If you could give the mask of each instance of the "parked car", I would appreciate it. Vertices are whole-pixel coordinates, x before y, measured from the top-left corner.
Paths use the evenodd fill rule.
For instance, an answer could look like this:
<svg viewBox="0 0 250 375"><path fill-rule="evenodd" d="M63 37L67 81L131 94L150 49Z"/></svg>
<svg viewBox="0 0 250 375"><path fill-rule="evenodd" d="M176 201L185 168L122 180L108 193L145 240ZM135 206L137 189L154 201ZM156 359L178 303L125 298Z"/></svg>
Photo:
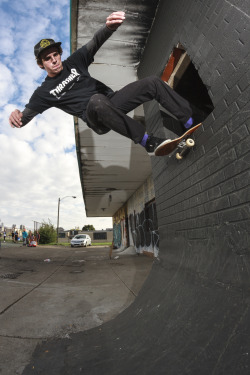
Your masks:
<svg viewBox="0 0 250 375"><path fill-rule="evenodd" d="M91 239L89 235L83 234L79 234L75 236L74 236L72 240L71 241L71 247L84 246L84 247L89 246L91 246Z"/></svg>

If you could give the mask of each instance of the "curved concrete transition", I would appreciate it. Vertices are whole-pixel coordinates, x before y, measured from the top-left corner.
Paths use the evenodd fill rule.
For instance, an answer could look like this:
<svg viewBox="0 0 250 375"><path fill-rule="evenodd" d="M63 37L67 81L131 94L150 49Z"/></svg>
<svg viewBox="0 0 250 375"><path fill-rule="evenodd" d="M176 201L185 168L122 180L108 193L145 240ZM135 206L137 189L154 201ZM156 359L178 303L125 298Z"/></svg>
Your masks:
<svg viewBox="0 0 250 375"><path fill-rule="evenodd" d="M32 361L22 374L86 374L90 375L145 374L249 374L250 339L249 334L250 315L249 310L249 260L247 249L240 251L241 235L246 239L240 228L234 233L229 233L229 227L223 226L216 230L205 246L199 246L179 236L168 241L162 232L161 251L161 260L156 259L151 273L134 303L115 319L99 327L84 332L71 335L71 339L61 339L48 341L37 347ZM220 235L218 229L222 230Z"/></svg>

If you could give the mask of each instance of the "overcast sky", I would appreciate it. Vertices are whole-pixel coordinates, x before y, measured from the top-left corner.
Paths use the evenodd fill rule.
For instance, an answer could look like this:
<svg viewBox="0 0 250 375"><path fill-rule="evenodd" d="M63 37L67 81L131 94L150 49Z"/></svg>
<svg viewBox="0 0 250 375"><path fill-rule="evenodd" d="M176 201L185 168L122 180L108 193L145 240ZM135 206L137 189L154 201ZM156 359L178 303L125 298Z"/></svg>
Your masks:
<svg viewBox="0 0 250 375"><path fill-rule="evenodd" d="M63 49L63 60L70 54L70 27L69 22L70 0L42 0L38 1L22 0L0 0L0 103L0 145L1 149L0 164L0 222L9 227L15 224L19 227L21 223L32 230L34 221L41 222L50 220L56 227L58 198L75 195L76 199L68 198L62 199L60 211L60 225L66 229L81 227L86 224L93 224L96 229L105 229L112 226L111 218L86 218L79 176L75 147L74 129L72 117L57 109L51 109L38 116L22 129L12 129L8 123L9 114L16 108L22 110L36 87L44 80L46 73L37 66L33 53L34 45L43 38L52 38L56 41L61 41Z"/></svg>

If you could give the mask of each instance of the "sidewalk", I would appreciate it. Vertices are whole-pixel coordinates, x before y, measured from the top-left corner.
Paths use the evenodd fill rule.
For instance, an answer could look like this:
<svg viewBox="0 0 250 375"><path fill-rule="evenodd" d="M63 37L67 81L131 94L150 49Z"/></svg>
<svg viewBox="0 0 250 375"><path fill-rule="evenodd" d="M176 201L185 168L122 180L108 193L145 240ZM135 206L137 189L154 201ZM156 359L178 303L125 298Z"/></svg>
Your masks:
<svg viewBox="0 0 250 375"><path fill-rule="evenodd" d="M2 243L0 250L0 374L6 375L21 374L24 368L29 362L36 345L47 338L59 338L70 337L71 333L80 332L98 326L114 317L130 305L134 300L151 269L153 259L144 256L114 254L110 261L108 247L68 248L63 247L47 248L39 247L33 248L23 247L21 243L8 245ZM120 259L114 259L118 255Z"/></svg>

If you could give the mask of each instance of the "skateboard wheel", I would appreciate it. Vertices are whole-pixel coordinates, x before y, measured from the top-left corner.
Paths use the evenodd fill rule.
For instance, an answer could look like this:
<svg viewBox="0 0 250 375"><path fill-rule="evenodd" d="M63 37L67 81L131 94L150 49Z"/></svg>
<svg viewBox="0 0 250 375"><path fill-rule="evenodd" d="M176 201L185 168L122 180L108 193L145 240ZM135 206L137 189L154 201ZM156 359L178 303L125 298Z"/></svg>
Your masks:
<svg viewBox="0 0 250 375"><path fill-rule="evenodd" d="M180 153L176 153L176 159L178 160L182 160L183 158L182 154L181 156Z"/></svg>
<svg viewBox="0 0 250 375"><path fill-rule="evenodd" d="M186 141L186 145L189 147L193 147L195 144L194 140L190 138L189 137Z"/></svg>

